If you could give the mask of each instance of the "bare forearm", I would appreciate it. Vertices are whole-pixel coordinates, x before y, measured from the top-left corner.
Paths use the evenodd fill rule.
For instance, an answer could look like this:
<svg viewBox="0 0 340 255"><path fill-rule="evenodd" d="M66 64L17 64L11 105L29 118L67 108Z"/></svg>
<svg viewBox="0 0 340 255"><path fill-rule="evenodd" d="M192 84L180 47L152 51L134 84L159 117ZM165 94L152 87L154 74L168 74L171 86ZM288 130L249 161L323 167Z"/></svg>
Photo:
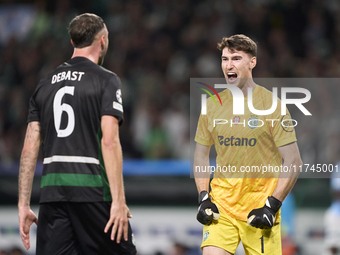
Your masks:
<svg viewBox="0 0 340 255"><path fill-rule="evenodd" d="M30 204L31 193L35 166L36 164L32 162L37 158L29 152L26 153L23 153L21 157L19 175L19 198L18 205L21 206L29 206Z"/></svg>
<svg viewBox="0 0 340 255"><path fill-rule="evenodd" d="M199 178L195 178L195 181L198 193L202 192L203 191L209 191L209 186L210 180L209 176L208 178L204 178L200 177Z"/></svg>
<svg viewBox="0 0 340 255"><path fill-rule="evenodd" d="M102 142L102 150L104 162L110 187L111 194L113 201L120 201L125 203L125 198L123 181L122 172L122 151L121 146L119 141L114 141L109 144Z"/></svg>
<svg viewBox="0 0 340 255"><path fill-rule="evenodd" d="M25 140L20 162L19 177L18 185L19 189L19 193L18 206L29 206L30 204L31 193L34 174L37 159L40 145L40 124L36 122L32 122L28 124Z"/></svg>
<svg viewBox="0 0 340 255"><path fill-rule="evenodd" d="M198 169L202 169L202 167L209 166L209 163L205 162L202 161L204 160L200 160L200 162L194 162L194 171L195 181L198 192L199 193L204 190L209 191L210 175L210 171L204 172L198 172ZM203 169L208 169L208 167L207 167Z"/></svg>
<svg viewBox="0 0 340 255"><path fill-rule="evenodd" d="M204 190L209 191L210 176L209 159L209 154L210 148L206 148L202 147L206 150L201 150L202 146L201 147L195 150L194 161L194 167L193 171L194 173L195 181L198 192L199 193ZM199 146L201 145L196 145Z"/></svg>
<svg viewBox="0 0 340 255"><path fill-rule="evenodd" d="M296 182L299 175L299 171L295 171L295 169L298 169L298 166L302 165L302 161L300 159L296 159L296 160L289 162L289 160L285 160L285 162L283 165L282 169L289 169L289 172L284 172L280 173L276 187L272 195L276 198L282 202L283 202L294 186Z"/></svg>

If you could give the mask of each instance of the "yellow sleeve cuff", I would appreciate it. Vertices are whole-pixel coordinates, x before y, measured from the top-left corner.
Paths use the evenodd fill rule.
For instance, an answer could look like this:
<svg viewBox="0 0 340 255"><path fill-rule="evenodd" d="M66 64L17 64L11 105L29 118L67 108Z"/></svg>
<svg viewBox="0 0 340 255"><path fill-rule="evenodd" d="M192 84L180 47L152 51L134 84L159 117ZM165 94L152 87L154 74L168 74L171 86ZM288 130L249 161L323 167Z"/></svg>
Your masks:
<svg viewBox="0 0 340 255"><path fill-rule="evenodd" d="M290 138L286 138L275 142L276 146L276 147L280 147L297 141L296 137L288 137Z"/></svg>
<svg viewBox="0 0 340 255"><path fill-rule="evenodd" d="M207 140L201 138L196 136L195 138L195 142L196 142L202 145L209 146L213 145L214 143L213 141Z"/></svg>

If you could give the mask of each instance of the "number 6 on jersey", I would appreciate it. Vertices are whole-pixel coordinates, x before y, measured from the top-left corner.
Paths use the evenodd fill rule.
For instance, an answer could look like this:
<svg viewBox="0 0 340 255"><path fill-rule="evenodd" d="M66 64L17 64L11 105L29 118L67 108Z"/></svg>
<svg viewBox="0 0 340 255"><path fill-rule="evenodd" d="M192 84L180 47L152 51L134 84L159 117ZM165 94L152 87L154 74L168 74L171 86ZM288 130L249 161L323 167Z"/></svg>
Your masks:
<svg viewBox="0 0 340 255"><path fill-rule="evenodd" d="M59 89L55 95L53 102L53 107L54 123L57 134L57 137L66 137L70 135L73 131L75 126L75 118L73 109L69 104L63 103L62 105L62 99L65 94L69 94L73 96L74 94L74 86L66 86L64 87ZM67 113L68 117L68 121L67 125L65 129L60 129L61 119L63 111Z"/></svg>

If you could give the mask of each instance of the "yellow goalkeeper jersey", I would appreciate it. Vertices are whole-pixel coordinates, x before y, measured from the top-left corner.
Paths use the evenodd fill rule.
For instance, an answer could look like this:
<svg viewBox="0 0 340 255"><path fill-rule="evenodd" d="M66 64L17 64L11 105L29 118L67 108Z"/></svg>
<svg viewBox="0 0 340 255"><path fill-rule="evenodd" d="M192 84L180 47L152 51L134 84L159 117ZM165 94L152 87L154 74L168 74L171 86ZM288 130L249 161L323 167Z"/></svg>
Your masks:
<svg viewBox="0 0 340 255"><path fill-rule="evenodd" d="M297 141L291 118L288 111L286 115L281 116L281 101L278 99L277 109L270 115L256 115L250 112L248 108L248 99L245 97L244 115L233 115L233 99L230 91L227 89L219 93L223 105L217 104L210 98L207 101L207 115L200 115L195 140L198 143L207 146L214 145L217 153L216 164L216 168L209 168L214 171L214 177L210 183L211 189L211 196L220 209L229 214L236 219L246 221L248 213L253 209L258 208L263 206L268 196L270 196L276 187L277 178L282 168L282 158L278 150L278 147ZM252 94L254 108L258 110L266 110L271 108L273 95L269 90L256 84ZM199 167L193 171L200 171ZM279 216L276 220L280 220Z"/></svg>

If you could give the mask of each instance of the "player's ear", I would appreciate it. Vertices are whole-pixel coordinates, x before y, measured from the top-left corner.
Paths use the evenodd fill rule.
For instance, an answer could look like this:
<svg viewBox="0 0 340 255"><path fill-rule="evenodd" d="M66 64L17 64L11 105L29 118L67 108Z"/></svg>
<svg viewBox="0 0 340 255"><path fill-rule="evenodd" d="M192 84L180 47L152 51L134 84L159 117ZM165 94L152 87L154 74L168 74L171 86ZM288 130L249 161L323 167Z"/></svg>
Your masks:
<svg viewBox="0 0 340 255"><path fill-rule="evenodd" d="M252 57L250 60L250 69L253 69L256 65L257 61L256 57Z"/></svg>
<svg viewBox="0 0 340 255"><path fill-rule="evenodd" d="M74 47L74 42L73 44L72 38L70 41L73 47Z"/></svg>
<svg viewBox="0 0 340 255"><path fill-rule="evenodd" d="M104 50L105 46L105 36L103 35L101 36L100 37L100 42L101 50Z"/></svg>

